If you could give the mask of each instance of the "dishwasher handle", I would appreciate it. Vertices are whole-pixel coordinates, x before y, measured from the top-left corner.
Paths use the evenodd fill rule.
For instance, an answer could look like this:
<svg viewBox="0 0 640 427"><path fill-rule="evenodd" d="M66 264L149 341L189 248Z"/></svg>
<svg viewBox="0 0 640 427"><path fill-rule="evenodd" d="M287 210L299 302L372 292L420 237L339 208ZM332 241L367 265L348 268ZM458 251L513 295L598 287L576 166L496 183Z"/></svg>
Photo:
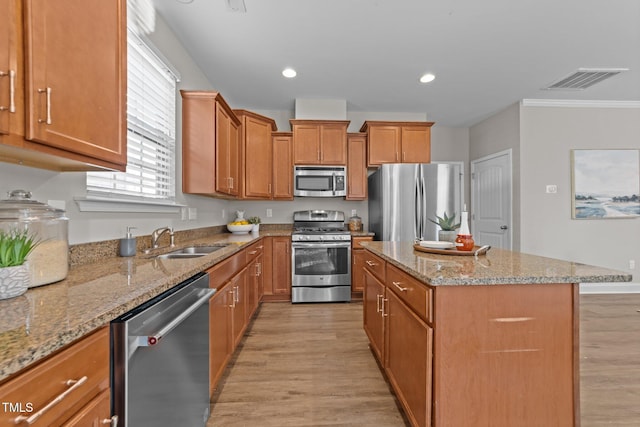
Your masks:
<svg viewBox="0 0 640 427"><path fill-rule="evenodd" d="M203 294L191 305L156 333L148 336L137 336L135 340L140 347L152 346L158 344L160 340L174 329L194 312L208 301L216 291L216 289L203 289Z"/></svg>

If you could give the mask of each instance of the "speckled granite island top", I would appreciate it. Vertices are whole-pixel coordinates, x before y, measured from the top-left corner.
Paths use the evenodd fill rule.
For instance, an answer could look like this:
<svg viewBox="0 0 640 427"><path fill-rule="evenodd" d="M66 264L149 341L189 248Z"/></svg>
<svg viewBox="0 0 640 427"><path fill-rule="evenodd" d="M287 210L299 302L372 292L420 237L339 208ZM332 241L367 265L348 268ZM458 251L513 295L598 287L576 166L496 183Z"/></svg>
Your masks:
<svg viewBox="0 0 640 427"><path fill-rule="evenodd" d="M100 261L71 268L66 279L59 282L31 289L19 297L0 301L0 381L98 328L108 324L113 319L190 277L214 265L223 259L239 251L260 237L254 234L240 235L223 233L178 244L176 248L160 250L160 253L190 245L229 244L224 248L199 258L177 259L160 259L141 254L131 258L107 257ZM261 236L283 234L279 233L260 232Z"/></svg>
<svg viewBox="0 0 640 427"><path fill-rule="evenodd" d="M425 283L433 286L456 285L539 284L629 282L633 277L624 272L567 261L492 248L484 255L472 256L439 255L415 251L411 242L386 242L374 241L361 243L363 247Z"/></svg>

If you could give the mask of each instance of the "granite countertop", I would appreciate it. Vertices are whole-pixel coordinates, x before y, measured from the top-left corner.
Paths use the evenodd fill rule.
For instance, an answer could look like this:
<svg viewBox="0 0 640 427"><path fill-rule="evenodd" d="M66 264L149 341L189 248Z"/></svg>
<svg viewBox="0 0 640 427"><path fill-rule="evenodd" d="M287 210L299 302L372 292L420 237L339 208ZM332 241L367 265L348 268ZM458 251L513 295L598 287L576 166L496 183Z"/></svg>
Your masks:
<svg viewBox="0 0 640 427"><path fill-rule="evenodd" d="M484 255L474 256L440 255L415 251L411 242L388 242L375 241L371 242L363 242L362 246L421 281L432 286L456 285L540 284L567 283L586 283L631 282L632 276L624 272L573 262L493 248Z"/></svg>
<svg viewBox="0 0 640 427"><path fill-rule="evenodd" d="M291 234L290 230L266 231L259 234L236 235L228 233L221 233L181 242L174 248L160 248L155 252L162 253L191 245L228 244L228 246L200 258L177 259L159 259L149 255L139 254L134 257L124 258L113 255L103 257L97 262L71 266L67 278L59 282L29 289L26 293L18 297L0 301L0 381L100 327L108 325L110 321L164 291L223 260L261 237L268 236L286 236Z"/></svg>

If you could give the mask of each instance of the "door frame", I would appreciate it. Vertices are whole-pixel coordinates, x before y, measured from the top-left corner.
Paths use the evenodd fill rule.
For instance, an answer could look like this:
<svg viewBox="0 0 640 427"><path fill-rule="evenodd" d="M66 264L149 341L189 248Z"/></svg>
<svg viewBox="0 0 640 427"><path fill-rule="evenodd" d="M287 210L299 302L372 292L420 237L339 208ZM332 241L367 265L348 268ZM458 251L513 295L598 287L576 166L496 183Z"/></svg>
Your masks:
<svg viewBox="0 0 640 427"><path fill-rule="evenodd" d="M470 193L471 201L471 232L474 233L476 228L476 221L474 209L478 195L476 192L476 187L473 182L475 178L475 170L478 163L483 162L505 156L507 157L507 176L508 180L507 184L510 197L509 215L508 216L509 226L507 235L508 241L508 248L503 249L513 250L513 202L514 198L513 191L513 174L512 149L507 149L502 151L501 151L476 159L470 161L471 183Z"/></svg>

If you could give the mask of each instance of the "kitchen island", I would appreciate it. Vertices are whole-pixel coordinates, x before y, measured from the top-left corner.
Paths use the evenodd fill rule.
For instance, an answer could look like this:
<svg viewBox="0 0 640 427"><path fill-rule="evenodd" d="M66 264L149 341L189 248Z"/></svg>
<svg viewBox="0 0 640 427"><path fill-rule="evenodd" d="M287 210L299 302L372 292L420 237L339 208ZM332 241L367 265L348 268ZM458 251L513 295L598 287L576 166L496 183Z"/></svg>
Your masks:
<svg viewBox="0 0 640 427"><path fill-rule="evenodd" d="M440 255L416 251L411 242L362 242L367 251L363 271L365 278L364 307L364 327L374 353L413 426L489 426L493 427L544 426L580 426L579 389L579 283L630 282L631 275L608 269L492 248L486 255L473 256Z"/></svg>

